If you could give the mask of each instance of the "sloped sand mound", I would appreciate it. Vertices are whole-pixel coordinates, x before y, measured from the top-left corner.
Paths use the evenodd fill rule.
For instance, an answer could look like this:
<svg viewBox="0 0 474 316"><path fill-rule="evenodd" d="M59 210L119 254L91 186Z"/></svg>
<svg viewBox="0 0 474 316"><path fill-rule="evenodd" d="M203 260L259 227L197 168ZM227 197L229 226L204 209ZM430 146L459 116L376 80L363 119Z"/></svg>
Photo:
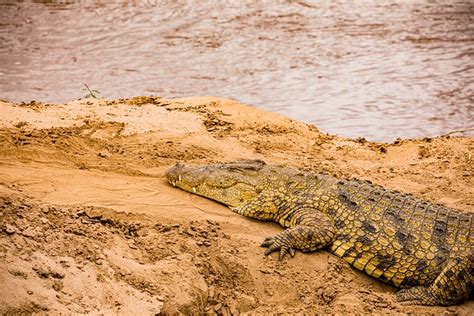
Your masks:
<svg viewBox="0 0 474 316"><path fill-rule="evenodd" d="M437 307L403 306L394 301L395 289L352 269L344 261L323 251L309 254L298 253L295 258L278 261L275 256L265 257L259 245L263 238L281 231L278 225L243 218L221 205L170 187L164 178L164 171L176 162L201 163L228 161L242 158L256 159L329 173L341 177L358 177L470 212L474 203L473 160L474 138L443 137L420 140L401 140L388 144L346 139L321 133L316 127L240 104L234 101L207 97L169 100L155 97L138 97L125 100L85 100L62 104L14 104L0 101L0 313L60 312L65 313L215 313L225 315L247 312L262 313L365 313L474 313L473 301L451 308Z"/></svg>

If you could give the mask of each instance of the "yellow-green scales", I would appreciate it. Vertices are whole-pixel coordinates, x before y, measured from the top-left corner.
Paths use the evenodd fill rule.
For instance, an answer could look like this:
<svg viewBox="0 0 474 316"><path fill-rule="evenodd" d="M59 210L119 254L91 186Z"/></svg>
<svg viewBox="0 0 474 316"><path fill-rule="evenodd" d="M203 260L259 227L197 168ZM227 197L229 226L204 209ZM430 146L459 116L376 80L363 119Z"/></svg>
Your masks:
<svg viewBox="0 0 474 316"><path fill-rule="evenodd" d="M282 259L287 252L293 256L296 249L306 252L324 248L342 258L356 268L376 278L402 289L397 294L397 299L404 302L427 305L451 305L461 302L469 297L474 281L474 239L472 214L467 214L396 191L388 190L367 181L353 180L341 180L330 176L307 172L281 166L270 166L259 160L245 160L232 163L201 166L194 167L178 165L168 170L167 177L170 183L183 189L223 203L239 214L258 219L278 222L287 229L273 237L266 238L262 245L267 248L265 255L278 250Z"/></svg>

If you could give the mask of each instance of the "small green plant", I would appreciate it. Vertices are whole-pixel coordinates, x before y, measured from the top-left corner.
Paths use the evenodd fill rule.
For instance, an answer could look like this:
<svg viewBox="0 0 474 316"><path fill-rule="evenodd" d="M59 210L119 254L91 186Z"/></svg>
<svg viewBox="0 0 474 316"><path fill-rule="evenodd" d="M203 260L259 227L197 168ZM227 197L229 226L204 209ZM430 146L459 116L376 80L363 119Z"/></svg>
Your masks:
<svg viewBox="0 0 474 316"><path fill-rule="evenodd" d="M81 98L83 99L88 98L92 98L96 99L100 98L100 96L101 92L97 90L91 90L87 84L84 84L84 88L82 88L82 90L88 92L88 94Z"/></svg>

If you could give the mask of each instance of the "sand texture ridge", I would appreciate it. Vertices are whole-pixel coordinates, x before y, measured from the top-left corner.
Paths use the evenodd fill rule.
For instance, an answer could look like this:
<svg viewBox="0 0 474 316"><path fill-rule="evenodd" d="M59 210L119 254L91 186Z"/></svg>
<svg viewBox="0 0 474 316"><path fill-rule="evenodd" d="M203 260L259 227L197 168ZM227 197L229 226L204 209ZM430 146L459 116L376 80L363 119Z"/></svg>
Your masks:
<svg viewBox="0 0 474 316"><path fill-rule="evenodd" d="M398 140L389 144L368 142L364 139L346 139L320 132L317 127L228 100L209 97L170 99L155 97L137 97L132 99L110 100L89 99L60 104L0 102L0 313L69 313L142 314L205 313L223 315L246 313L409 313L473 314L473 301L451 307L404 306L395 301L395 289L352 268L341 259L323 251L307 254L299 253L292 259L278 261L276 254L266 257L259 246L263 239L282 230L279 225L249 219L234 213L222 205L171 187L165 179L164 171L177 162L198 164L246 159L260 159L273 164L282 164L348 178L356 177L468 212L473 212L474 199L473 164L474 138L453 135L416 140Z"/></svg>

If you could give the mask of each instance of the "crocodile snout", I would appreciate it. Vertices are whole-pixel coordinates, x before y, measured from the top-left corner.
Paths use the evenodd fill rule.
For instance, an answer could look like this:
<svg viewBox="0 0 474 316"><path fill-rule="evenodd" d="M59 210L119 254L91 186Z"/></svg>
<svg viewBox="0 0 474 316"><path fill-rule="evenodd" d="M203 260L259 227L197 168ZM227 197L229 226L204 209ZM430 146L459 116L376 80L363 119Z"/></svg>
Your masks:
<svg viewBox="0 0 474 316"><path fill-rule="evenodd" d="M185 166L179 163L174 166L170 168L165 172L165 176L168 180L169 182L175 186L177 181L179 180L180 176L183 172L185 168Z"/></svg>
<svg viewBox="0 0 474 316"><path fill-rule="evenodd" d="M195 193L195 189L192 183L201 176L199 172L195 168L188 166L183 165L178 163L174 166L168 169L165 173L165 175L169 183L173 185L181 188L186 189L187 185L191 187L193 192Z"/></svg>

